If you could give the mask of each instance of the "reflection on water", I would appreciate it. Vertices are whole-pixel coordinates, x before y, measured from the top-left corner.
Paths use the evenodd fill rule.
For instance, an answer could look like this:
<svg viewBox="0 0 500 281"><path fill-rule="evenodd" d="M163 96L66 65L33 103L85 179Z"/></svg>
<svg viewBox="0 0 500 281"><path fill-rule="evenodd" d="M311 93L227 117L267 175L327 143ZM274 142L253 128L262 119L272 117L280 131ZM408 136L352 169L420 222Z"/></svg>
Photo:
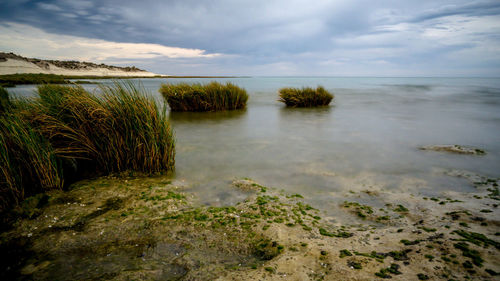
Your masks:
<svg viewBox="0 0 500 281"><path fill-rule="evenodd" d="M169 118L172 123L182 124L193 123L199 124L204 122L209 123L219 123L229 119L234 119L243 118L246 112L246 108L241 110L237 110L216 112L169 112Z"/></svg>
<svg viewBox="0 0 500 281"><path fill-rule="evenodd" d="M483 78L330 78L272 77L258 78L215 79L221 82L229 81L247 89L250 98L246 110L226 112L184 113L168 113L177 138L176 171L175 177L188 183L200 196L201 203L218 205L236 202L243 194L231 190L230 183L235 178L249 177L264 185L282 188L290 192L303 194L307 200L325 209L334 208L336 194L361 189L386 189L414 193L432 194L445 190L470 190L470 186L464 181L444 176L440 169L464 169L494 177L500 177L500 80ZM322 85L336 95L331 106L311 109L287 108L277 101L279 88L287 86L296 87ZM484 157L419 151L418 146L433 144L458 144L480 147L488 152ZM167 79L141 79L143 85L162 103L161 96L156 92ZM19 95L29 95L33 88L23 86L14 91ZM192 82L209 82L202 79L187 79ZM186 79L170 79L172 84ZM95 89L96 85L85 85L89 89Z"/></svg>

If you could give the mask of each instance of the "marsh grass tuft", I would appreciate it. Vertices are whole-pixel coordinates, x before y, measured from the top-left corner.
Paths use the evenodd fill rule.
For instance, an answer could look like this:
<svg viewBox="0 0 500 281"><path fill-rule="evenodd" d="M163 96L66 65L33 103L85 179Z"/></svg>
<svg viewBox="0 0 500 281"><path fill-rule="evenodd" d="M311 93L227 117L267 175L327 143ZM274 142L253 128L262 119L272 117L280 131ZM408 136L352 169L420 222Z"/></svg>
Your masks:
<svg viewBox="0 0 500 281"><path fill-rule="evenodd" d="M25 195L56 188L61 188L63 183L58 163L55 152L48 141L34 128L27 121L16 115L12 114L8 114L0 117L0 211L11 205L18 205Z"/></svg>
<svg viewBox="0 0 500 281"><path fill-rule="evenodd" d="M279 101L285 103L289 107L306 107L327 106L330 102L335 97L321 86L314 89L310 87L305 87L300 89L296 88L283 88L279 90Z"/></svg>
<svg viewBox="0 0 500 281"><path fill-rule="evenodd" d="M172 111L218 111L240 109L245 108L248 96L245 90L231 83L222 84L214 81L207 84L190 84L186 83L174 84L162 84L162 85L159 91L166 100Z"/></svg>
<svg viewBox="0 0 500 281"><path fill-rule="evenodd" d="M8 92L4 88L0 86L0 116L3 112L7 111L10 106L10 100Z"/></svg>
<svg viewBox="0 0 500 281"><path fill-rule="evenodd" d="M66 184L90 176L133 170L150 174L173 170L175 163L175 144L173 135L165 108L160 108L154 100L148 96L145 90L130 83L117 83L112 86L100 86L101 93L98 97L77 86L45 85L38 87L38 97L31 100L14 100L9 111L0 116L0 211L11 205L15 205L26 196L55 188L61 188Z"/></svg>

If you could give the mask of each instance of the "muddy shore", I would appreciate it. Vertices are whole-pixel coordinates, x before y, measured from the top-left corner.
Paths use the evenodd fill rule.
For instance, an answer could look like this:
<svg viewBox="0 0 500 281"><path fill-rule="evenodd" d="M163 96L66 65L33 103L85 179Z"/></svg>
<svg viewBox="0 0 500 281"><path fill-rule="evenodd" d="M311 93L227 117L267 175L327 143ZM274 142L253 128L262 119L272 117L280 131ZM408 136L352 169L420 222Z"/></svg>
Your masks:
<svg viewBox="0 0 500 281"><path fill-rule="evenodd" d="M288 194L276 189L263 186L249 179L236 179L232 185L247 198L233 206L212 207L198 205L199 200L185 184L161 178L109 176L74 184L69 191L56 191L28 199L18 211L23 218L18 220L11 229L1 234L2 280L258 280L373 280L389 278L396 280L497 280L500 271L499 242L498 180L463 171L451 170L446 172L449 176L466 178L477 190L473 193L448 192L440 197L427 198L415 195L377 190L352 191L344 195L341 211L352 217L352 223L333 223L335 219L305 202L306 194ZM359 203L361 198L372 197L385 202L385 207L379 208Z"/></svg>

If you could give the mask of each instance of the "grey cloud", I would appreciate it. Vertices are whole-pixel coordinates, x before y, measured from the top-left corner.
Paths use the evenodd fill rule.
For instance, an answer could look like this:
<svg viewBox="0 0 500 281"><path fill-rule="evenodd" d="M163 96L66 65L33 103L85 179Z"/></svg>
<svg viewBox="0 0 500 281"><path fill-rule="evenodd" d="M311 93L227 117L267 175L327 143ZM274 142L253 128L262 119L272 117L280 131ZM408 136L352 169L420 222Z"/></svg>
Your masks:
<svg viewBox="0 0 500 281"><path fill-rule="evenodd" d="M96 1L72 0L34 1L26 2L10 0L0 3L0 21L13 21L39 27L50 33L78 36L120 42L161 44L176 47L201 49L209 53L221 53L227 56L210 59L169 59L144 62L158 72L163 68L169 73L190 74L201 74L216 70L220 74L229 74L233 71L243 74L268 67L269 71L287 66L296 71L302 69L308 73L328 71L327 62L358 64L354 69L359 69L373 62L387 61L393 69L400 69L410 63L424 68L424 61L431 69L436 63L448 64L447 55L464 50L474 50L481 44L490 44L493 51L483 56L494 56L500 45L497 30L482 31L478 30L467 38L453 42L443 42L437 37L425 36L429 29L449 31L450 26L443 26L447 17L458 15L477 18L500 15L500 1L480 1L472 2L464 0L378 1L332 1L264 0L242 1L219 0L207 1L185 0L158 1L150 0L108 0ZM492 60L484 59L490 64L500 64L496 57ZM470 43L464 44L470 38Z"/></svg>
<svg viewBox="0 0 500 281"><path fill-rule="evenodd" d="M461 4L446 5L441 7L436 8L425 11L411 20L411 22L417 22L440 18L442 17L458 15L473 16L481 16L496 15L500 15L500 1L486 1L488 2L480 1L482 2L477 2Z"/></svg>

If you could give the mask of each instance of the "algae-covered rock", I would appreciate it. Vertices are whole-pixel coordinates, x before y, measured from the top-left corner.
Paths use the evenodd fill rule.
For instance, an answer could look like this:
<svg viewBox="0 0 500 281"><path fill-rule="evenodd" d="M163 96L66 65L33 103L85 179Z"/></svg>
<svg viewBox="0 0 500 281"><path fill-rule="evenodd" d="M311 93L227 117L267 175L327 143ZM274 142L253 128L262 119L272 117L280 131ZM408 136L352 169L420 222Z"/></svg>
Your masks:
<svg viewBox="0 0 500 281"><path fill-rule="evenodd" d="M248 179L237 179L239 180L234 180L232 183L233 186L243 191L260 191L266 188L258 184L252 180Z"/></svg>
<svg viewBox="0 0 500 281"><path fill-rule="evenodd" d="M468 146L456 145L428 145L430 146L424 146L419 148L422 150L427 150L445 152L453 153L458 154L481 155L483 155L487 153L482 149L477 148Z"/></svg>

